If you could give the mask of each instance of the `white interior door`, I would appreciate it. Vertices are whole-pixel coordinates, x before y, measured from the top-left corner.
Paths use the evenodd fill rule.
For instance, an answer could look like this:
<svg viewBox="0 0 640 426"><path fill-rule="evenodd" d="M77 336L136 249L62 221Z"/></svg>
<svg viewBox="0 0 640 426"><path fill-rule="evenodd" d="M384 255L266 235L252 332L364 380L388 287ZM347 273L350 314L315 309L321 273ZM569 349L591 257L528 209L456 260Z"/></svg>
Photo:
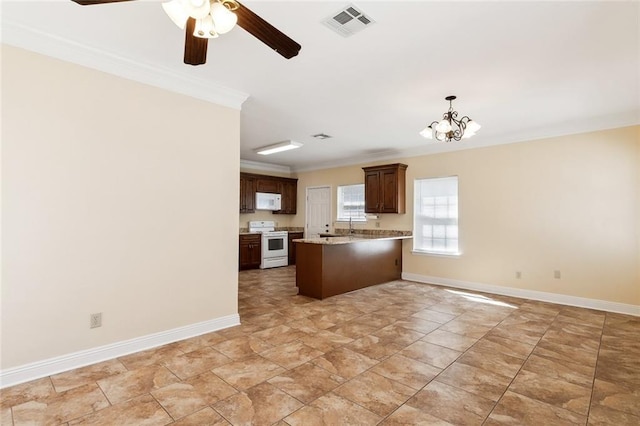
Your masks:
<svg viewBox="0 0 640 426"><path fill-rule="evenodd" d="M306 224L305 228L306 232L305 238L313 238L318 237L320 233L327 233L331 231L331 186L324 186L320 187L306 187Z"/></svg>

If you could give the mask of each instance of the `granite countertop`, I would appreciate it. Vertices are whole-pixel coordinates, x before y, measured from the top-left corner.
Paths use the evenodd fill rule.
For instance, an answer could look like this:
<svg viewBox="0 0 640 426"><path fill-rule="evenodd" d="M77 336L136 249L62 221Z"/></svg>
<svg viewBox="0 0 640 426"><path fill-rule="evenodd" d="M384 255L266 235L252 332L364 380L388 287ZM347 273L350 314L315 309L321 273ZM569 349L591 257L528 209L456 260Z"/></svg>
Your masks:
<svg viewBox="0 0 640 426"><path fill-rule="evenodd" d="M296 232L303 232L305 228L301 227L277 227L276 226L275 231L287 231L291 233ZM239 228L239 234L242 235L246 235L261 234L261 232L249 232L248 228Z"/></svg>
<svg viewBox="0 0 640 426"><path fill-rule="evenodd" d="M373 240L385 240L408 239L414 238L410 235L383 235L361 234L353 234L349 235L332 237L323 237L303 239L296 239L292 241L295 243L319 244L326 245L334 245L354 243Z"/></svg>

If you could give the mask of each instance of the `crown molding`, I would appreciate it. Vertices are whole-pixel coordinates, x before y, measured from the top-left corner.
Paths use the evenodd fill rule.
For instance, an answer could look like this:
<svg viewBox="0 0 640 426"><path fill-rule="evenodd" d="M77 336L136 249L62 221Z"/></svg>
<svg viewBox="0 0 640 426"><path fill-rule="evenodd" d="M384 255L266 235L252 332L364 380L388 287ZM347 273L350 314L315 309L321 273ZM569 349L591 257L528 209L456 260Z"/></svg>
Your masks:
<svg viewBox="0 0 640 426"><path fill-rule="evenodd" d="M64 38L34 29L18 23L2 18L2 43L21 48L135 81L209 102L239 110L249 95L205 80L183 75L165 68L136 61L110 52L95 48Z"/></svg>
<svg viewBox="0 0 640 426"><path fill-rule="evenodd" d="M243 169L257 170L274 172L289 173L291 172L291 168L287 166L273 164L240 159L240 168Z"/></svg>
<svg viewBox="0 0 640 426"><path fill-rule="evenodd" d="M569 126L558 126L548 129L526 130L517 134L511 134L492 136L477 135L472 139L468 139L463 142L449 143L426 141L423 146L414 147L403 149L391 149L374 153L350 157L333 161L317 162L312 165L296 167L291 167L291 172L305 172L357 165L362 165L380 161L397 160L456 151L484 148L493 146L538 141L548 139L635 126L640 125L640 110L633 110L615 117L599 117L591 119L592 123L589 127Z"/></svg>

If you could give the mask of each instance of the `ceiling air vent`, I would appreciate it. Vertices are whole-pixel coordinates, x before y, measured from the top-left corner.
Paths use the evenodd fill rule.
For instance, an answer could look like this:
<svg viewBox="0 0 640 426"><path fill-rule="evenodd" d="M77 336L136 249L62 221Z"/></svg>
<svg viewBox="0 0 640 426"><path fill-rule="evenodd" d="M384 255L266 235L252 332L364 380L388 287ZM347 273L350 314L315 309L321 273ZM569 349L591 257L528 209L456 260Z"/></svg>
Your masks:
<svg viewBox="0 0 640 426"><path fill-rule="evenodd" d="M320 133L312 135L312 137L318 139L322 140L331 138L332 136L323 133Z"/></svg>
<svg viewBox="0 0 640 426"><path fill-rule="evenodd" d="M322 23L339 34L344 37L348 37L368 27L375 23L371 18L367 16L360 10L352 4L350 4L323 20Z"/></svg>

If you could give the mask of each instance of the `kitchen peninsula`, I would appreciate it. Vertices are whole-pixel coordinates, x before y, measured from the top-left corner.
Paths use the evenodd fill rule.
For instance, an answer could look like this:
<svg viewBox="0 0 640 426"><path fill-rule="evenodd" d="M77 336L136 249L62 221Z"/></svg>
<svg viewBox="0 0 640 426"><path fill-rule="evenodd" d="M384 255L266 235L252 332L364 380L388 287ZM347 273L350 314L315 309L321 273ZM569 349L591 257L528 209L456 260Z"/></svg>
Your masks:
<svg viewBox="0 0 640 426"><path fill-rule="evenodd" d="M382 283L400 279L402 270L402 240L412 238L409 232L395 232L380 235L356 234L340 236L293 240L296 245L296 283L300 295L321 299Z"/></svg>

